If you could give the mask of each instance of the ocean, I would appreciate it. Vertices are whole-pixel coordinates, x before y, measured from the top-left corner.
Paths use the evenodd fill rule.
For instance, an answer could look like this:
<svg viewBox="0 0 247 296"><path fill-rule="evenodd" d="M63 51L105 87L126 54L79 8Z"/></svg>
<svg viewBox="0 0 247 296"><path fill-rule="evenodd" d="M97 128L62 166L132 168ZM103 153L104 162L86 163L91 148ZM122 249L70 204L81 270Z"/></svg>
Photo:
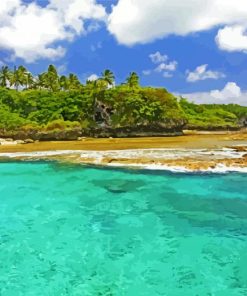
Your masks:
<svg viewBox="0 0 247 296"><path fill-rule="evenodd" d="M159 296L228 296L247 295L247 174L235 173L180 173L150 170L107 168L101 168L72 164L65 164L49 161L1 161L0 169L0 296L63 296Z"/></svg>

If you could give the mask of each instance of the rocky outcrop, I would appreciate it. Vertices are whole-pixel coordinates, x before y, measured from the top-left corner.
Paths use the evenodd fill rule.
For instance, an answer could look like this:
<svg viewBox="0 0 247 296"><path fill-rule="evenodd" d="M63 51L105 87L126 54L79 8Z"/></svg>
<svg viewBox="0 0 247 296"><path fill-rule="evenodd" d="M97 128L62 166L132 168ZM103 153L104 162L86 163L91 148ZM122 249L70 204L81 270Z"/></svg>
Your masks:
<svg viewBox="0 0 247 296"><path fill-rule="evenodd" d="M78 138L79 137L83 135L83 131L80 129L75 129L71 130L62 130L48 131L50 132L31 130L25 131L19 130L21 131L14 131L1 133L1 137L4 138L10 138L10 137L14 140L20 140L24 141L25 144L32 143L35 141L54 141L73 140L77 140Z"/></svg>
<svg viewBox="0 0 247 296"><path fill-rule="evenodd" d="M234 126L236 127L230 126L205 126L193 125L187 124L185 127L186 130L190 130L207 131L237 131L241 129L241 126Z"/></svg>
<svg viewBox="0 0 247 296"><path fill-rule="evenodd" d="M242 128L243 127L247 127L247 117L245 116L241 118L240 117L239 124Z"/></svg>
<svg viewBox="0 0 247 296"><path fill-rule="evenodd" d="M122 127L118 128L106 127L100 127L88 129L81 129L79 128L67 130L43 131L30 130L26 131L20 130L21 131L1 132L0 130L0 137L5 138L11 138L14 140L23 140L31 142L36 140L43 141L72 141L82 137L108 138L111 137L117 138L140 137L153 137L174 136L178 136L183 134L182 129L184 124L182 123L176 125L174 124L167 125L161 124L142 126Z"/></svg>
<svg viewBox="0 0 247 296"><path fill-rule="evenodd" d="M182 127L172 127L168 128L161 125L150 125L148 126L136 126L130 127L112 128L108 127L91 129L89 132L88 136L102 138L114 137L115 138L141 137L153 137L174 136L178 136L183 134L182 129Z"/></svg>

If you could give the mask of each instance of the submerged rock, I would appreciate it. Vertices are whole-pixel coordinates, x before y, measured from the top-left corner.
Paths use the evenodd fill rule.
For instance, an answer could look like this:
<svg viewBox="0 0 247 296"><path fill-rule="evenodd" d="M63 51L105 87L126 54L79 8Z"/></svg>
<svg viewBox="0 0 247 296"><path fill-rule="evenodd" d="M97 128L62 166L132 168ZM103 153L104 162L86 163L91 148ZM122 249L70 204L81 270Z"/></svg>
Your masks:
<svg viewBox="0 0 247 296"><path fill-rule="evenodd" d="M136 180L127 180L115 179L113 180L105 180L93 181L94 185L99 186L105 189L110 192L115 193L123 193L132 192L137 190L146 184L142 181Z"/></svg>

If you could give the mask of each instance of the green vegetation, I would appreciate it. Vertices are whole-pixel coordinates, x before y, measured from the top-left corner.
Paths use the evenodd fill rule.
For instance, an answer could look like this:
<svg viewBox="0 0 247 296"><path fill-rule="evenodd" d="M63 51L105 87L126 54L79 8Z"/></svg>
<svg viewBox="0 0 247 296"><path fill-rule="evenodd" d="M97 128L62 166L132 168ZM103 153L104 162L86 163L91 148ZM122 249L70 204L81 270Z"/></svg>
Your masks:
<svg viewBox="0 0 247 296"><path fill-rule="evenodd" d="M247 107L236 105L231 104L227 105L212 104L208 105L205 104L199 105L189 102L185 99L181 99L180 104L186 115L187 121L188 119L187 128L190 129L213 130L220 129L238 129L241 125L241 121L247 118Z"/></svg>
<svg viewBox="0 0 247 296"><path fill-rule="evenodd" d="M109 70L105 70L99 79L82 84L76 75L60 76L54 66L50 65L47 71L34 77L25 67L21 66L11 71L7 66L3 66L0 71L0 131L28 130L47 131L59 130L86 129L101 127L119 128L124 127L153 126L157 125L170 129L181 129L187 123L187 128L208 129L227 129L238 128L240 123L247 117L247 108L236 105L197 105L189 102L185 99L177 99L164 88L141 87L139 83L139 76L133 71L122 85L114 85L115 75Z"/></svg>

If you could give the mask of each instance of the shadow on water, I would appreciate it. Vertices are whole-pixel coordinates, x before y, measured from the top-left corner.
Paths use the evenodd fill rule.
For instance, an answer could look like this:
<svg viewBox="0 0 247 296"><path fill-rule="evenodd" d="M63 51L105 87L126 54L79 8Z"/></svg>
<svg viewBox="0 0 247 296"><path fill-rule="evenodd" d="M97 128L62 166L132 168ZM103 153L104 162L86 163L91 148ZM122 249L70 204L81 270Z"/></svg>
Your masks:
<svg viewBox="0 0 247 296"><path fill-rule="evenodd" d="M96 186L99 186L105 189L109 192L114 193L124 193L133 192L138 190L142 187L146 185L147 184L143 181L139 180L135 180L127 179L128 180L120 179L113 179L109 180L96 180L91 182Z"/></svg>
<svg viewBox="0 0 247 296"><path fill-rule="evenodd" d="M167 223L166 218L168 214L181 220L180 223L187 223L194 228L189 227L188 229L193 232L197 228L207 228L217 232L217 233L233 232L237 235L243 236L247 235L247 200L239 198L229 198L225 199L213 198L207 199L203 198L199 195L182 194L171 188L168 188L160 197L164 200L159 204L163 205L166 204L165 208L161 206L159 210L157 206L152 209L162 219ZM171 226L174 226L172 218L171 220Z"/></svg>

